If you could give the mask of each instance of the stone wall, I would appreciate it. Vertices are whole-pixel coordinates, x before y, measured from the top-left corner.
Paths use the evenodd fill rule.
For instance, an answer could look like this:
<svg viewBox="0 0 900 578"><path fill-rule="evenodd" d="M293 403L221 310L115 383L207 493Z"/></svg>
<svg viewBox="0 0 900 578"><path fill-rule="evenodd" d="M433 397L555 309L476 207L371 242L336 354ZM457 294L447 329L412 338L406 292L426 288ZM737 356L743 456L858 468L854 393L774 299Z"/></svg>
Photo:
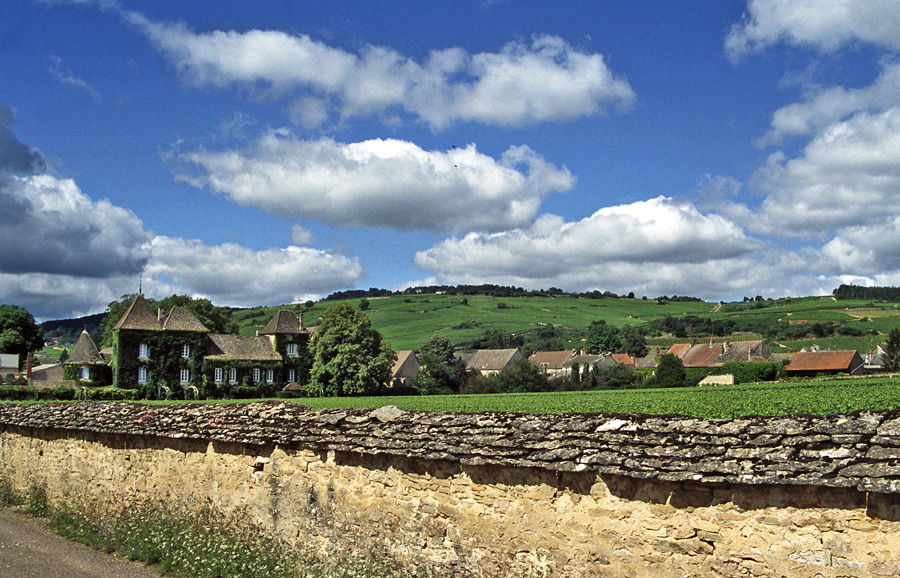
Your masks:
<svg viewBox="0 0 900 578"><path fill-rule="evenodd" d="M443 574L485 576L900 576L900 412L864 412L844 416L702 420L671 416L604 415L436 414L395 409L313 411L291 403L152 406L130 403L87 402L71 404L0 405L0 471L23 489L35 480L46 484L51 495L106 501L140 495L245 514L289 541L328 549L336 547L370 548L386 552L414 567Z"/></svg>

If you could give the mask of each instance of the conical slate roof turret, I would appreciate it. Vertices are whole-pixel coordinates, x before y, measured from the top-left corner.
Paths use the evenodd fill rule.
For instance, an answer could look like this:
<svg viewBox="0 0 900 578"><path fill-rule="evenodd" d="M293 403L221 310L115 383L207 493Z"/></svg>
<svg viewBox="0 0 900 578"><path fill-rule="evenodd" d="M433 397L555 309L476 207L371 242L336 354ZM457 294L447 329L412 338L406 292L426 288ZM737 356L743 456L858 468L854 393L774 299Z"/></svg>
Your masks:
<svg viewBox="0 0 900 578"><path fill-rule="evenodd" d="M99 363L104 361L95 343L86 330L84 330L77 341L72 353L66 360L67 363Z"/></svg>

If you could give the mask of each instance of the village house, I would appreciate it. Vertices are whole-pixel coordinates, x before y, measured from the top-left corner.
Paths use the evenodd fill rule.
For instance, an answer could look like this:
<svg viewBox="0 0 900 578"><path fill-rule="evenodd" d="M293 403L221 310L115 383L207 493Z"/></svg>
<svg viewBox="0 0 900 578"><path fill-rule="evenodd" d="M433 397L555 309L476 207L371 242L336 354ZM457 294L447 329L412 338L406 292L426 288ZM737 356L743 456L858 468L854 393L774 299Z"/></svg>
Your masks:
<svg viewBox="0 0 900 578"><path fill-rule="evenodd" d="M397 359L393 365L391 373L390 387L411 387L416 376L421 368L421 365L415 352L407 350L397 351Z"/></svg>
<svg viewBox="0 0 900 578"><path fill-rule="evenodd" d="M571 349L573 350L551 351L541 351L533 353L528 359L531 362L540 367L548 376L563 375L570 375L573 363L577 363L575 359L579 350Z"/></svg>
<svg viewBox="0 0 900 578"><path fill-rule="evenodd" d="M467 369L479 372L481 375L486 376L500 371L510 365L514 361L523 357L521 350L517 349L480 350L471 355L461 356L466 363Z"/></svg>
<svg viewBox="0 0 900 578"><path fill-rule="evenodd" d="M831 375L844 373L854 375L860 375L865 373L864 361L856 350L819 350L815 351L801 351L794 354L790 362L784 369L789 376L803 376L810 377L818 375Z"/></svg>
<svg viewBox="0 0 900 578"><path fill-rule="evenodd" d="M721 342L712 342L699 344L675 343L667 352L680 358L685 368L694 367L719 367L728 362L763 362L771 360L772 354L764 341L756 340L749 341ZM646 363L642 363L640 367L645 367Z"/></svg>

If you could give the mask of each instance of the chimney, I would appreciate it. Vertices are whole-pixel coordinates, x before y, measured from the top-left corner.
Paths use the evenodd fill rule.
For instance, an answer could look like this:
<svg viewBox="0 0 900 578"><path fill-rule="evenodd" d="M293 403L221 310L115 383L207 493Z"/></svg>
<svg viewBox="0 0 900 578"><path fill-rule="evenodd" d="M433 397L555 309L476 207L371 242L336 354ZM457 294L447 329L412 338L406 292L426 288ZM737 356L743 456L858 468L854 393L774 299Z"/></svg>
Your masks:
<svg viewBox="0 0 900 578"><path fill-rule="evenodd" d="M31 382L32 378L33 358L33 354L29 353L27 356L26 367L26 377L29 382Z"/></svg>
<svg viewBox="0 0 900 578"><path fill-rule="evenodd" d="M303 310L301 309L298 314L298 322L299 320L300 329L303 329Z"/></svg>
<svg viewBox="0 0 900 578"><path fill-rule="evenodd" d="M162 322L163 320L164 312L162 308L158 308L157 313L158 322Z"/></svg>

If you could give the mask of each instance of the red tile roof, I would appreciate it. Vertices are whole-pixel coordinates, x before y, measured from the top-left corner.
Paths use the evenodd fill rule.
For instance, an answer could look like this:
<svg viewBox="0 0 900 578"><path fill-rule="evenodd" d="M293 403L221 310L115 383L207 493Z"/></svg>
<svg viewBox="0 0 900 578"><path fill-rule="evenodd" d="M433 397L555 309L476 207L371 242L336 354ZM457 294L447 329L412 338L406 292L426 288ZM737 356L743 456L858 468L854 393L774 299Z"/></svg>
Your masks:
<svg viewBox="0 0 900 578"><path fill-rule="evenodd" d="M857 364L861 365L862 361L858 354L855 350L837 350L833 351L827 350L825 351L798 352L793 355L790 363L784 368L788 371L852 371L857 369ZM854 361L854 357L860 358L858 361Z"/></svg>

